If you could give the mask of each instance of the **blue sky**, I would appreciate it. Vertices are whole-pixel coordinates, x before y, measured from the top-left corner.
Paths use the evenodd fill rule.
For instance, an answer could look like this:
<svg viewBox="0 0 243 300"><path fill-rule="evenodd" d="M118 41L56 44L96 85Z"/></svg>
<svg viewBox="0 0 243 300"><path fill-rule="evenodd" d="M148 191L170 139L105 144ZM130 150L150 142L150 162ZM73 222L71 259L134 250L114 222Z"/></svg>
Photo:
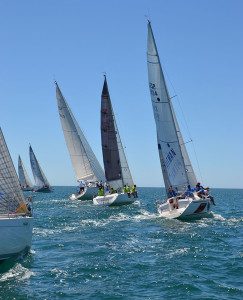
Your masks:
<svg viewBox="0 0 243 300"><path fill-rule="evenodd" d="M243 188L243 141L242 94L243 61L242 57L243 43L242 29L243 25L243 1L239 0L184 0L157 1L153 0L94 1L66 0L39 1L35 0L1 0L0 5L0 124L16 167L19 153L32 180L27 146L31 144L43 170L52 185L76 185L76 179L67 150L57 110L54 80L58 83L81 128L102 165L102 158L100 134L100 99L103 83L103 71L107 74L108 85L120 133L134 180L138 186L164 186L157 149L156 133L148 85L146 56L147 34L146 14L151 21L152 27L171 96L176 95L173 101L185 142L192 138L193 142L188 144L188 151L198 178L205 185L221 188Z"/></svg>

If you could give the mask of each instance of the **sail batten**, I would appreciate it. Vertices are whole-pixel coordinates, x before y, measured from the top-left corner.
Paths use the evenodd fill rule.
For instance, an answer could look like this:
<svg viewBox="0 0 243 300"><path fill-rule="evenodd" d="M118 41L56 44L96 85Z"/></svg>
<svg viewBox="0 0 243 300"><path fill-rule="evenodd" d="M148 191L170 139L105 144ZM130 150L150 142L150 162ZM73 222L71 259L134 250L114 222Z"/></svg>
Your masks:
<svg viewBox="0 0 243 300"><path fill-rule="evenodd" d="M77 180L86 180L92 182L101 180L105 181L105 177L104 172L91 148L89 144L78 124L66 100L62 94L60 88L56 82L56 95L59 114L64 136L71 160L76 176Z"/></svg>
<svg viewBox="0 0 243 300"><path fill-rule="evenodd" d="M166 84L159 57L150 22L148 22L147 58L148 72L149 86L154 116L156 124L158 145L160 161L165 184L166 191L168 191L169 185L182 191L189 183L194 182L195 175L191 166L190 171L190 175L188 175L188 169L185 165L191 165L185 146L179 128Z"/></svg>

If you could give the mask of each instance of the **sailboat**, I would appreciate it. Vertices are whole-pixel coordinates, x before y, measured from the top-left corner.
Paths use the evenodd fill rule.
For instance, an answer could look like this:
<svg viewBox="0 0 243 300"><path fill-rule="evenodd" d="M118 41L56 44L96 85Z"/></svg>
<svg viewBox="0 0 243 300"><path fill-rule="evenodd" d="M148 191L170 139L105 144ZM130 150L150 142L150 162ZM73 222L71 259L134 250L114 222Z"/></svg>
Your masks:
<svg viewBox="0 0 243 300"><path fill-rule="evenodd" d="M110 194L108 191L104 196L102 195L98 196L93 199L93 203L96 205L116 205L129 204L134 202L135 200L131 194L126 193L122 192L124 185L131 187L134 185L133 181L123 148L114 114L110 97L107 84L106 76L105 76L102 94L101 99L101 130L102 148L104 165L106 178L111 189L117 192Z"/></svg>
<svg viewBox="0 0 243 300"><path fill-rule="evenodd" d="M30 163L31 165L33 176L34 176L35 184L38 188L35 192L40 192L47 193L52 192L51 187L43 171L42 170L36 157L31 146L29 146Z"/></svg>
<svg viewBox="0 0 243 300"><path fill-rule="evenodd" d="M66 100L62 94L57 82L55 82L56 86L56 96L60 119L66 143L72 163L74 170L76 175L77 181L83 185L83 190L81 190L77 193L70 196L70 199L75 200L79 199L84 200L92 199L94 195L97 195L98 191L98 182L105 182L105 175L103 170L96 157L83 133L70 109Z"/></svg>
<svg viewBox="0 0 243 300"><path fill-rule="evenodd" d="M160 215L167 218L183 218L202 217L208 215L211 210L210 196L205 196L201 199L196 192L188 193L185 197L185 191L189 184L192 188L198 183L187 152L175 114L169 93L167 88L158 53L150 22L148 20L147 60L149 86L157 133L158 149L161 165L164 181L168 199L160 205L157 202L157 208ZM169 191L170 186L177 196L171 197Z"/></svg>
<svg viewBox="0 0 243 300"><path fill-rule="evenodd" d="M21 187L21 189L24 191L32 191L33 189L33 185L27 173L20 156L18 158L18 166L19 180Z"/></svg>
<svg viewBox="0 0 243 300"><path fill-rule="evenodd" d="M31 247L33 220L31 216L29 203L25 199L22 191L20 187L19 181L10 155L1 129L0 127L0 260L6 259L18 254L23 251L27 250Z"/></svg>

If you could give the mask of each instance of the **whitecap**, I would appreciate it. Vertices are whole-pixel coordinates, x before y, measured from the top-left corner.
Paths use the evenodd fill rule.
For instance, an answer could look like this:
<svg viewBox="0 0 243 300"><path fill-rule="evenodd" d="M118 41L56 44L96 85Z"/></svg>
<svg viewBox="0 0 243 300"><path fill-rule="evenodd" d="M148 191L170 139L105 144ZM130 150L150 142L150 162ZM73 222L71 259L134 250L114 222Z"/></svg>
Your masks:
<svg viewBox="0 0 243 300"><path fill-rule="evenodd" d="M222 216L219 214L217 214L213 213L214 219L217 220L225 221L226 219Z"/></svg>
<svg viewBox="0 0 243 300"><path fill-rule="evenodd" d="M164 255L167 256L171 258L175 255L183 255L189 251L191 249L189 248L184 248L180 249L175 249L170 251L170 253Z"/></svg>
<svg viewBox="0 0 243 300"><path fill-rule="evenodd" d="M3 282L9 280L13 278L16 280L23 281L30 278L31 276L35 276L35 273L24 267L19 263L17 263L14 267L9 270L0 277L0 282Z"/></svg>

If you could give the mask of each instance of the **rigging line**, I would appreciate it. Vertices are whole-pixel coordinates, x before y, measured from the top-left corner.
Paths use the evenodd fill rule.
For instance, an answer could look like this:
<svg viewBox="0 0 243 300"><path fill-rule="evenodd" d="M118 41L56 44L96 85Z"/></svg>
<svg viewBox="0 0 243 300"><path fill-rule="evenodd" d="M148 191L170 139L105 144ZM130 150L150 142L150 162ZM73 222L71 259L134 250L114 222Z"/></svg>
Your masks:
<svg viewBox="0 0 243 300"><path fill-rule="evenodd" d="M199 163L195 147L193 140L191 137L191 134L187 123L186 120L180 101L178 99L178 103L183 117L183 119L185 123L186 129L193 146L193 149L197 164L197 166L200 176L202 182L203 182L203 178L199 164ZM163 70L165 71L168 81L169 81L174 92L176 95L176 91L174 87L166 70L166 67L165 69L163 65ZM175 96L171 97L172 98ZM179 96L178 97L179 99Z"/></svg>

